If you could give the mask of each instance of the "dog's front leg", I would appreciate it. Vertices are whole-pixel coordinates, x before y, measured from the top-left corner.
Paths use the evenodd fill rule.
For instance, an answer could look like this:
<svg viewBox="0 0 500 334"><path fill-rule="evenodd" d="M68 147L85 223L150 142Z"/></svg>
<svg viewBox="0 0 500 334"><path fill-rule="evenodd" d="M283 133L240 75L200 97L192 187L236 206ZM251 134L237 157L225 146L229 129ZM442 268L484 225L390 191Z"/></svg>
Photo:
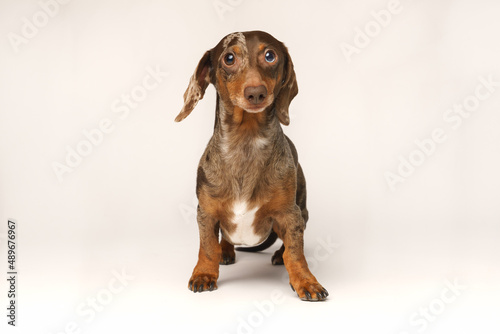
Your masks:
<svg viewBox="0 0 500 334"><path fill-rule="evenodd" d="M283 240L285 249L283 255L284 264L289 274L290 286L302 300L315 301L324 300L328 295L327 290L321 285L310 271L304 255L304 243L303 238L305 226L299 206L295 205L293 208L275 217L276 223L273 228L280 238Z"/></svg>
<svg viewBox="0 0 500 334"><path fill-rule="evenodd" d="M208 215L198 206L197 219L199 228L200 240L200 246L198 260L197 264L194 269L188 285L189 289L194 292L211 291L217 288L217 281L219 273L219 263L221 256L221 247L218 241L219 227L218 221Z"/></svg>

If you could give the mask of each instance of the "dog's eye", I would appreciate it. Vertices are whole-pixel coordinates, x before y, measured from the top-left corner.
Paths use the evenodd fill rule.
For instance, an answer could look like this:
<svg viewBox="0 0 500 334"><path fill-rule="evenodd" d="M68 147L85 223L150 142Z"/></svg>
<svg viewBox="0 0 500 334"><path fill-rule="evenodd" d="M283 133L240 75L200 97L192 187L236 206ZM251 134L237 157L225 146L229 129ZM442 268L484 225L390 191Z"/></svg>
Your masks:
<svg viewBox="0 0 500 334"><path fill-rule="evenodd" d="M224 56L224 63L228 66L230 66L234 64L235 62L235 55L231 53L229 53Z"/></svg>
<svg viewBox="0 0 500 334"><path fill-rule="evenodd" d="M265 58L266 62L270 63L274 63L275 62L277 57L276 56L275 52L271 50L268 50L265 54Z"/></svg>

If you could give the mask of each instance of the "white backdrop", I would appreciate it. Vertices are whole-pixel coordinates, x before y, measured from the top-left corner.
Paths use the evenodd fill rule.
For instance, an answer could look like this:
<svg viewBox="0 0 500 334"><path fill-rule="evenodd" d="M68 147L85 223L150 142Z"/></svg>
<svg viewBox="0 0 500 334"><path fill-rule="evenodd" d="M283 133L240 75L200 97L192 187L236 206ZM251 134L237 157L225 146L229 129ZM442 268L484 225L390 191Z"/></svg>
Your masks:
<svg viewBox="0 0 500 334"><path fill-rule="evenodd" d="M0 230L2 275L7 276L7 219L17 221L17 327L7 326L8 281L0 279L1 328L13 333L125 333L140 332L268 333L300 330L345 333L497 333L499 325L500 149L500 44L498 40L500 4L495 0L429 1L394 0L284 1L216 0L194 1L3 0L0 5ZM199 252L194 193L197 162L214 128L215 91L212 86L190 116L179 125L173 121L182 106L182 96L199 58L228 33L249 30L265 30L288 45L296 70L300 93L291 104L291 124L284 129L297 146L308 183L310 220L306 232L306 255L315 275L331 294L326 303L302 303L289 288L284 268L271 266L270 257L279 244L260 254L237 254L237 264L221 268L218 292L195 294L186 286Z"/></svg>

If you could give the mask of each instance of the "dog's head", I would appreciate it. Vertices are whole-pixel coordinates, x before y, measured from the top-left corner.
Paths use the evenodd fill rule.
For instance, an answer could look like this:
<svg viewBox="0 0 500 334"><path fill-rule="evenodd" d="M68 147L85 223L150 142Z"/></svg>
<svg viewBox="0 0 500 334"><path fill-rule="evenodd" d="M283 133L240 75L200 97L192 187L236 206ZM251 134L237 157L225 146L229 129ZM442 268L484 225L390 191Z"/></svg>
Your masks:
<svg viewBox="0 0 500 334"><path fill-rule="evenodd" d="M298 93L298 88L292 61L287 49L284 44L269 34L261 31L231 33L223 38L215 47L204 54L191 78L187 89L184 95L184 106L175 121L179 122L188 116L194 108L199 100L203 98L206 89L211 82L216 88L221 102L226 110L234 110L234 108L240 108L250 113L258 113L275 108L277 116L282 124L289 125L289 117L288 108L291 101Z"/></svg>

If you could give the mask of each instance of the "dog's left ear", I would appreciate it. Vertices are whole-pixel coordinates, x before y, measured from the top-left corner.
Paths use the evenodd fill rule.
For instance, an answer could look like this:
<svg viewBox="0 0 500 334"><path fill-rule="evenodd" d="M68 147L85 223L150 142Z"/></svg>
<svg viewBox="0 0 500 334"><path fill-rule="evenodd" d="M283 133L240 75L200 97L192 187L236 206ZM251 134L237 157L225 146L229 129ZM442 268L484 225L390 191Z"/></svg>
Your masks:
<svg viewBox="0 0 500 334"><path fill-rule="evenodd" d="M203 98L205 91L211 81L210 77L211 67L211 50L208 50L203 56L200 60L193 74L190 79L189 85L184 94L184 105L181 111L175 119L176 122L180 122L190 114L200 99L201 100Z"/></svg>
<svg viewBox="0 0 500 334"><path fill-rule="evenodd" d="M297 95L298 91L298 87L294 70L293 63L286 47L284 47L285 53L285 64L283 69L284 73L282 82L282 86L276 98L276 102L275 107L278 118L283 125L289 125L290 121L289 116L289 106L293 98Z"/></svg>

